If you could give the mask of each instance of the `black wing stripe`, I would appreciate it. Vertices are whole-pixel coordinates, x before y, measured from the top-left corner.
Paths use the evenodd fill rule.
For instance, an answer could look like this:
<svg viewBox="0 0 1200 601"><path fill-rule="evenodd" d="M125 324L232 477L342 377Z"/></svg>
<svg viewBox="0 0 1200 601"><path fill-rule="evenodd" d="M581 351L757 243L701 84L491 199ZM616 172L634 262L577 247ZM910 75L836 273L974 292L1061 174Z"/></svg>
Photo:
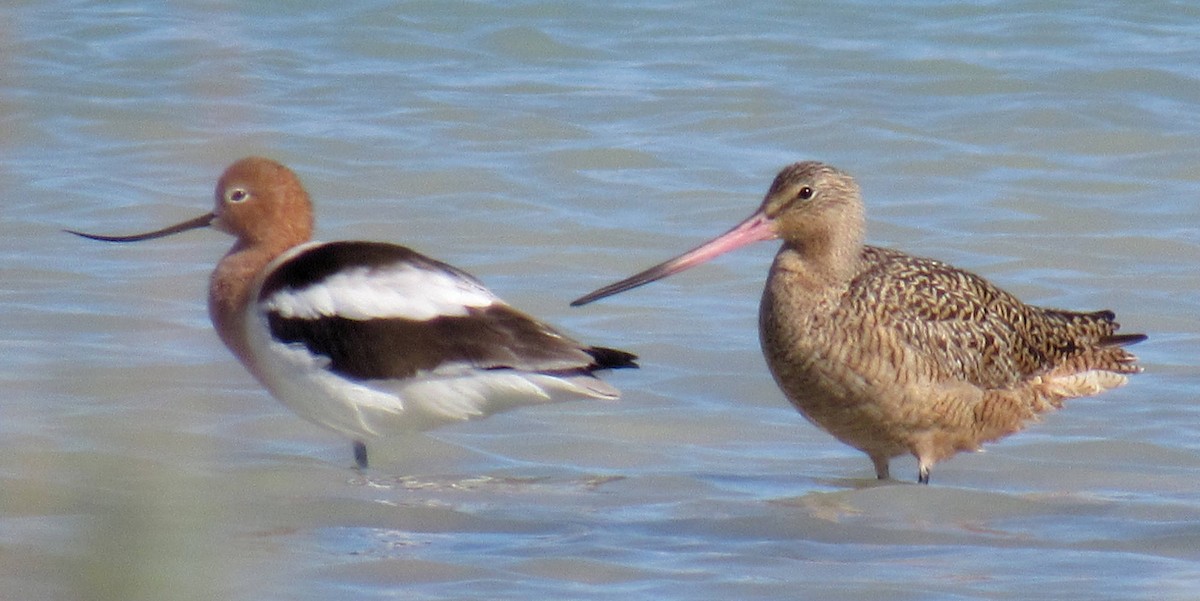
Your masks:
<svg viewBox="0 0 1200 601"><path fill-rule="evenodd" d="M616 351L587 349L507 306L495 306L480 310L471 310L466 317L441 316L427 321L417 321L397 318L356 320L333 316L316 319L288 318L269 312L267 318L273 338L282 343L303 345L309 352L329 358L331 371L358 380L405 378L452 363L464 363L483 369L507 368L533 372L588 371L604 367L617 367L632 363L632 356Z"/></svg>

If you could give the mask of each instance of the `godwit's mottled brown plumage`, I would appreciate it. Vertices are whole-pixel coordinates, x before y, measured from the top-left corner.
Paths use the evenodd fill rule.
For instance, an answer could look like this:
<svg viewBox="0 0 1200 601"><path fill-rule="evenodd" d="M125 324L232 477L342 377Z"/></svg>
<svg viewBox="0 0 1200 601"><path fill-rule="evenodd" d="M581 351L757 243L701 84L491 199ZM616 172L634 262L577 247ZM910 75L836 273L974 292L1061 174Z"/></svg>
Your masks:
<svg viewBox="0 0 1200 601"><path fill-rule="evenodd" d="M1125 384L1128 375L1140 372L1134 356L1121 347L1145 340L1145 335L1119 335L1112 311L1080 313L1029 306L978 276L935 260L914 257L894 250L864 245L864 210L858 186L847 173L817 162L800 162L783 169L776 178L757 212L726 234L690 252L574 301L579 305L653 281L754 241L782 238L784 242L773 263L760 308L760 333L764 354L776 380L794 406L812 422L871 457L879 479L889 478L889 459L909 452L919 460L919 482L928 483L931 467L939 461L1017 431L1038 414L1061 406L1065 399L1093 394Z"/></svg>

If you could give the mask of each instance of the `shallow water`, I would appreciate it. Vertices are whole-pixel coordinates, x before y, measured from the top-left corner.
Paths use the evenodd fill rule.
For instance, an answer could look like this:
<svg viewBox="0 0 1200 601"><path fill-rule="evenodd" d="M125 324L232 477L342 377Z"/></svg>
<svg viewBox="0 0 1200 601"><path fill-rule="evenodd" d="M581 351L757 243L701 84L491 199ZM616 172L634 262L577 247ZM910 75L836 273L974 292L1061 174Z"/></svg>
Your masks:
<svg viewBox="0 0 1200 601"><path fill-rule="evenodd" d="M1200 592L1200 330L1195 267L1199 261L1200 9L1168 1L1110 8L1083 2L902 3L884 10L864 1L732 9L720 3L424 2L197 3L177 6L130 2L21 2L0 14L0 185L0 333L8 350L0 359L0 597L16 599L431 599L1043 599L1194 599ZM1114 308L1129 331L1151 334L1137 350L1147 371L1121 390L1079 401L1017 436L936 466L931 487L915 486L912 459L893 462L899 482L875 483L867 458L811 427L788 406L766 372L755 335L756 304L772 249L769 244L580 310L567 301L718 234L753 209L779 166L812 157L856 173L867 197L870 241L972 268L1032 302L1081 309ZM347 443L291 415L257 386L213 336L203 308L207 273L231 241L217 232L200 232L136 246L102 245L63 235L62 227L117 233L143 231L207 211L215 178L226 164L249 153L273 156L298 171L317 201L319 237L398 241L473 272L509 301L589 341L636 351L644 369L610 374L623 400L530 408L373 447L373 469L355 473Z"/></svg>

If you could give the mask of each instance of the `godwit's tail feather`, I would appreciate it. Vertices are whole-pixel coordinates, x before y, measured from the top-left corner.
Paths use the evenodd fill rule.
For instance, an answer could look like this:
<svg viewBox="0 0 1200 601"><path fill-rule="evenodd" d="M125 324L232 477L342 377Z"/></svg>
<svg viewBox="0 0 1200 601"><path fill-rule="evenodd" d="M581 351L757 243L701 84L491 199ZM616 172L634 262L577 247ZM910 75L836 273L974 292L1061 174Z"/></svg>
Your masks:
<svg viewBox="0 0 1200 601"><path fill-rule="evenodd" d="M1122 334L1118 335L1114 334L1103 338L1098 342L1102 346L1127 346L1139 343L1148 339L1148 336L1144 334Z"/></svg>

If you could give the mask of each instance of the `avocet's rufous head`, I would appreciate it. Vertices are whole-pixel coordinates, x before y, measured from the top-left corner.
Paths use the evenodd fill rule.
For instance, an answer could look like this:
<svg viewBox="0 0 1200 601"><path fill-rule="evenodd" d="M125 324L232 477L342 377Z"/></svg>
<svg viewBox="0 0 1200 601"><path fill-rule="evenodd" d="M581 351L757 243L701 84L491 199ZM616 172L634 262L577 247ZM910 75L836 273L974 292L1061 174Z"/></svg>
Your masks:
<svg viewBox="0 0 1200 601"><path fill-rule="evenodd" d="M155 231L125 236L107 236L68 230L72 234L96 240L115 242L133 242L158 238L209 226L237 237L240 245L254 245L276 240L276 245L285 248L304 242L311 236L313 224L311 203L297 176L289 169L276 161L261 157L248 157L236 161L225 170L219 180L214 195L214 208L212 212Z"/></svg>

